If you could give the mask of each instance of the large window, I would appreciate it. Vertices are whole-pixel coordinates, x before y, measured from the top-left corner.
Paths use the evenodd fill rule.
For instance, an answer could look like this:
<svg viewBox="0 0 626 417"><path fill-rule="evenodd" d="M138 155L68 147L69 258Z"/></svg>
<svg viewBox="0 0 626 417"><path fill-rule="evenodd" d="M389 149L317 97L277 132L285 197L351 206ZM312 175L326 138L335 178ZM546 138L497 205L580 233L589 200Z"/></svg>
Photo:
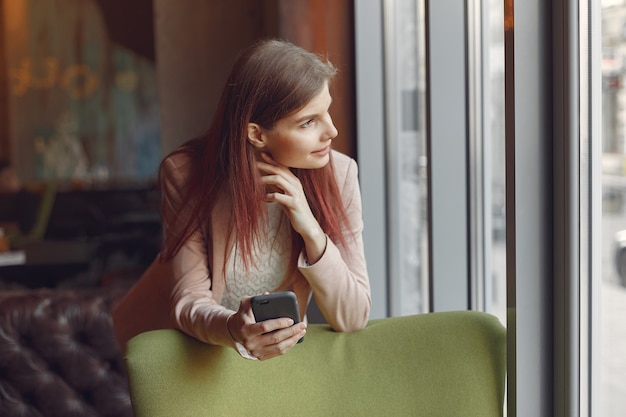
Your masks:
<svg viewBox="0 0 626 417"><path fill-rule="evenodd" d="M626 0L527 0L523 2L495 0L391 1L357 3L357 45L360 103L359 158L373 169L363 173L366 226L388 245L367 259L376 268L381 260L387 280L382 287L387 316L462 307L483 309L496 315L508 326L509 415L615 417L626 411L626 142ZM379 36L382 54L372 55L373 37ZM376 230L374 221L384 220L384 228ZM369 21L363 19L365 8L371 13Z"/></svg>

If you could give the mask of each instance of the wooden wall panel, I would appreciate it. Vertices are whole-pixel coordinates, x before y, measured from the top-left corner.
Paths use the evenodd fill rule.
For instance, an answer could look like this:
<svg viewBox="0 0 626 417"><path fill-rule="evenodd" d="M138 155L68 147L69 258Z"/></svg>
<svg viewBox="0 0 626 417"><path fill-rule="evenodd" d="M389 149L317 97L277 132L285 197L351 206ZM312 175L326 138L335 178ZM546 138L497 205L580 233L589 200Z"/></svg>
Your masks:
<svg viewBox="0 0 626 417"><path fill-rule="evenodd" d="M265 14L262 2L255 0L195 0L192 8L187 2L176 2L169 0L155 0L156 55L157 59L159 94L161 106L162 152L166 154L184 142L205 132L210 124L229 72L237 54L244 48L266 34L264 22Z"/></svg>
<svg viewBox="0 0 626 417"><path fill-rule="evenodd" d="M353 0L279 0L278 35L309 50L328 55L330 59L340 71L332 90L333 102L331 109L331 115L339 132L334 145L336 149L353 156L356 154L356 117L354 53L354 11Z"/></svg>
<svg viewBox="0 0 626 417"><path fill-rule="evenodd" d="M0 158L11 161L13 158L11 152L8 99L9 101L8 90L8 81L6 55L6 36L4 28L4 25L0 25ZM7 0L0 0L0 22L4 22L4 2Z"/></svg>

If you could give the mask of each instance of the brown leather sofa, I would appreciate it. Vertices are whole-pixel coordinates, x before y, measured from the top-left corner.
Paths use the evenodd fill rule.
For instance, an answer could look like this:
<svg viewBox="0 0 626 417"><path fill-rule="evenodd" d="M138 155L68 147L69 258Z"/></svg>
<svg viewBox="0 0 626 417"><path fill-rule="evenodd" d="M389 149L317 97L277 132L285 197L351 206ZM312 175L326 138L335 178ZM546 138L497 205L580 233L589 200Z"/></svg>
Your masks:
<svg viewBox="0 0 626 417"><path fill-rule="evenodd" d="M0 416L40 417L47 416L80 417L99 416L132 417L126 373L122 355L113 333L110 311L113 304L123 296L129 286L125 284L116 284L105 287L85 289L39 289L0 291Z"/></svg>

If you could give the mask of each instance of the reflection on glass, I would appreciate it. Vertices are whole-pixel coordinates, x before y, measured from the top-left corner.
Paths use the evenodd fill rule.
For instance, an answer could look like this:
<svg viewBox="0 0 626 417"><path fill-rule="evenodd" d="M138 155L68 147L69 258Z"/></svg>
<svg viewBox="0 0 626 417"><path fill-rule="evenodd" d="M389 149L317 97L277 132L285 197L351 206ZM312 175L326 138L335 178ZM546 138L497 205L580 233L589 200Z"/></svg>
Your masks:
<svg viewBox="0 0 626 417"><path fill-rule="evenodd" d="M600 407L603 417L623 415L626 408L626 140L626 90L624 86L626 79L626 2L622 0L602 0L602 196L602 277L600 311L601 317L601 339L599 345L601 362L600 377Z"/></svg>

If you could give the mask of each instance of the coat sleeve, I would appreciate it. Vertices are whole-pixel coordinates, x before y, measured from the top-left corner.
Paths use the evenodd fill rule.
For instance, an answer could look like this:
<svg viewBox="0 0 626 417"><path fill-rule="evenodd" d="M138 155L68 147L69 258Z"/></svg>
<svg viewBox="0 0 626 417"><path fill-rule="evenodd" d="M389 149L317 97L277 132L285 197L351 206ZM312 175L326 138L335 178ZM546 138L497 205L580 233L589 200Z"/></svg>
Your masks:
<svg viewBox="0 0 626 417"><path fill-rule="evenodd" d="M174 323L182 331L199 340L210 344L235 347L225 321L234 312L227 309L217 302L213 295L211 277L207 254L207 244L203 230L199 227L185 243L171 261L173 288L171 296L171 304ZM190 205L183 201L181 191L189 171L189 163L185 156L177 155L168 157L162 166L161 179L163 197L162 210L164 229L164 237L166 242L179 232L178 228L182 223L179 216L189 216Z"/></svg>
<svg viewBox="0 0 626 417"><path fill-rule="evenodd" d="M339 187L350 225L344 232L345 247L332 241L327 236L327 247L321 258L314 265L308 265L305 260L304 253L300 253L299 264L299 270L309 283L319 308L330 326L337 331L352 331L361 329L366 325L369 318L371 300L369 280L364 253L362 234L363 228L361 195L358 180L358 167L354 160L344 155L339 154L334 157L339 160L335 167Z"/></svg>

